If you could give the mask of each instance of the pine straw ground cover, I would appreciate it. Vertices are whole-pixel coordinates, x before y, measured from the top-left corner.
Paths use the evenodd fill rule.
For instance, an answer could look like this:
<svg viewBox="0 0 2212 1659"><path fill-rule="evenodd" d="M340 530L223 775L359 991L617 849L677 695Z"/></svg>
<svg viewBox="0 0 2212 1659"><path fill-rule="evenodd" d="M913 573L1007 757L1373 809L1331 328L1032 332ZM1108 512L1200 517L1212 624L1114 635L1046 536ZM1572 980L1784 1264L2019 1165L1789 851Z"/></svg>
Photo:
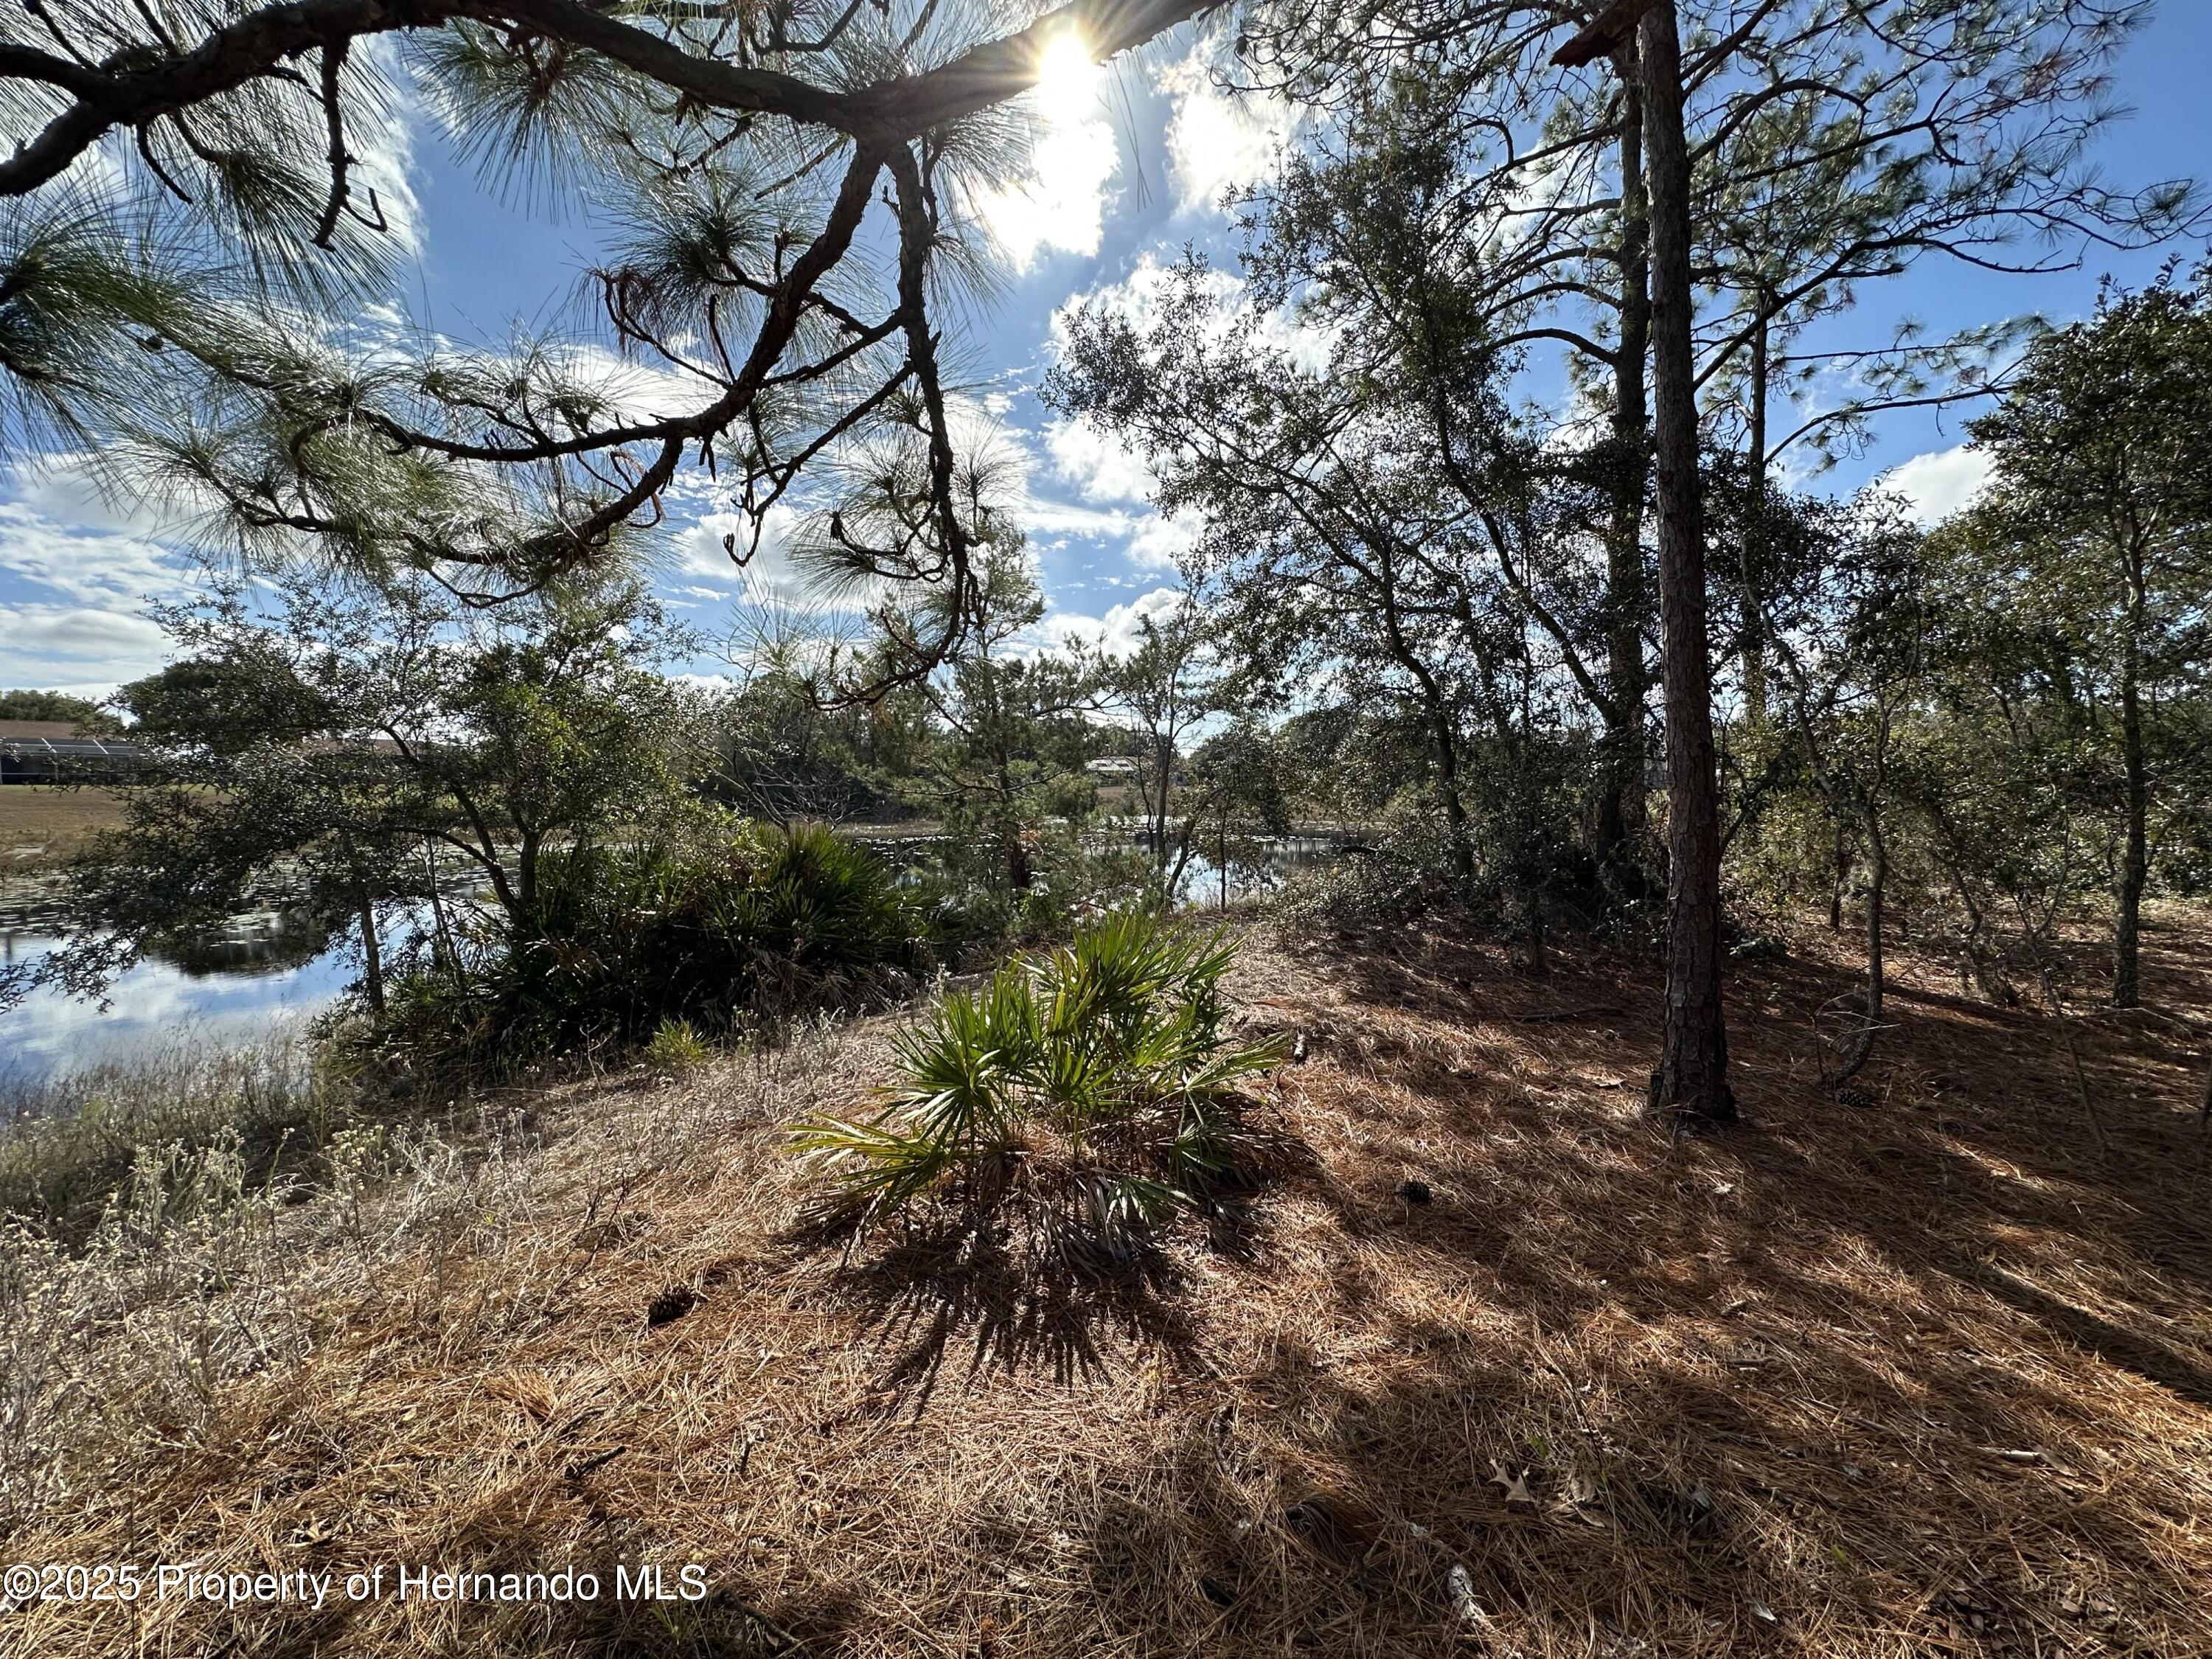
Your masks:
<svg viewBox="0 0 2212 1659"><path fill-rule="evenodd" d="M1907 961L1862 1107L1820 1092L1806 1032L1848 975L1818 951L1743 968L1732 987L1743 1128L1676 1145L1638 1117L1656 993L1647 975L1597 951L1565 952L1547 981L1517 976L1503 956L1411 930L1352 946L1252 945L1235 981L1251 1024L1304 1034L1304 1056L1268 1079L1269 1109L1312 1150L1312 1166L1177 1238L1153 1290L1109 1297L1007 1283L978 1256L948 1262L890 1236L846 1261L787 1231L821 1178L784 1154L784 1123L856 1100L884 1073L884 1021L817 1037L786 1060L568 1091L537 1103L467 1166L417 1154L376 1195L289 1205L270 1225L290 1240L252 1316L297 1324L252 1373L91 1423L0 1560L192 1562L212 1570L592 1567L700 1563L714 1593L699 1603L334 1603L324 1610L39 1604L0 1615L0 1647L42 1658L90 1654L1183 1655L2212 1654L2212 1264L2195 1122L2205 1040L2163 1014L2084 1016L2080 1044L2110 1150L2092 1138L2048 1021L1965 1000L1933 968ZM2212 941L2202 920L2168 911L2149 938L2148 995L2169 1011L2212 1006Z"/></svg>

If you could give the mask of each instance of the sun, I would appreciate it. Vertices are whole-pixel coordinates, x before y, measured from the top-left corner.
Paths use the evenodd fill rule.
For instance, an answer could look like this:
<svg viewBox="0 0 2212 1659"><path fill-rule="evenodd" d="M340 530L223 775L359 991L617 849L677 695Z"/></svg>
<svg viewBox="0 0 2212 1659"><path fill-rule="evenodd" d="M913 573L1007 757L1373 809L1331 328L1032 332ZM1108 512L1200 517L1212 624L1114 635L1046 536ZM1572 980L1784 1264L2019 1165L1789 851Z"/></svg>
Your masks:
<svg viewBox="0 0 2212 1659"><path fill-rule="evenodd" d="M1034 62L1035 88L1025 101L1030 118L1026 174L986 187L975 198L975 210L1015 270L1027 270L1044 248L1095 256L1100 244L1106 195L1120 165L1117 140L1103 104L1103 74L1083 33L1062 25L1039 43Z"/></svg>
<svg viewBox="0 0 2212 1659"><path fill-rule="evenodd" d="M1047 118L1057 124L1076 122L1090 113L1097 100L1099 68L1091 58L1089 48L1079 30L1069 27L1054 34L1040 54L1036 89L1039 104Z"/></svg>

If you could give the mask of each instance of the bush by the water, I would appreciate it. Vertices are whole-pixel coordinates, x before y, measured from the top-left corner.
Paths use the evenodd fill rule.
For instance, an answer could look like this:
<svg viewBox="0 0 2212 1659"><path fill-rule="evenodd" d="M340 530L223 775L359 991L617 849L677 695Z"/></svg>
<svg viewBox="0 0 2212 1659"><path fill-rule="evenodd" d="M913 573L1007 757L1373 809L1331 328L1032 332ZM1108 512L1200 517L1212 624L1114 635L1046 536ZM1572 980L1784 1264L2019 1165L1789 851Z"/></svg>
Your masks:
<svg viewBox="0 0 2212 1659"><path fill-rule="evenodd" d="M800 1127L797 1143L838 1165L823 1218L864 1228L932 1204L971 1223L990 1213L1015 1217L1054 1259L1097 1268L1124 1267L1181 1205L1205 1202L1260 1143L1239 1121L1237 1085L1281 1058L1277 1042L1240 1043L1225 1029L1220 982L1236 952L1224 936L1183 931L1153 911L1127 911L1079 928L1070 943L1001 967L979 991L946 997L925 1024L902 1033L895 1043L901 1077L879 1114L865 1122L823 1118Z"/></svg>
<svg viewBox="0 0 2212 1659"><path fill-rule="evenodd" d="M1332 932L1393 925L1437 905L1475 908L1478 896L1454 877L1449 847L1441 824L1429 813L1401 810L1388 816L1382 834L1341 858L1294 872L1271 899L1268 907L1279 923L1291 932Z"/></svg>
<svg viewBox="0 0 2212 1659"><path fill-rule="evenodd" d="M822 826L748 829L714 846L590 847L545 859L526 917L471 945L447 942L398 982L380 1043L426 1061L500 1067L587 1047L636 1045L678 1024L702 1040L815 1007L858 1006L905 983L929 960L927 921L877 858Z"/></svg>

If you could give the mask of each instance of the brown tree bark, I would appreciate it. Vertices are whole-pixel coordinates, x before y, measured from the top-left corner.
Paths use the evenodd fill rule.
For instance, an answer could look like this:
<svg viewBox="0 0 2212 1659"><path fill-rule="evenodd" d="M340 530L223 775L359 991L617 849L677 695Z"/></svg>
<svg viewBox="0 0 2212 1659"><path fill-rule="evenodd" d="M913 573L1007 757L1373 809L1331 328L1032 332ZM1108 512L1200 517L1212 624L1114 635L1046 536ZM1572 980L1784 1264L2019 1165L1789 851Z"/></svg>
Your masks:
<svg viewBox="0 0 2212 1659"><path fill-rule="evenodd" d="M1680 54L1674 0L1654 0L1639 25L1651 234L1655 465L1658 514L1662 670L1668 777L1669 908L1664 1042L1660 1065L1651 1078L1650 1106L1688 1125L1734 1120L1722 999L1719 808L1713 733L1692 336L1689 168L1684 129Z"/></svg>
<svg viewBox="0 0 2212 1659"><path fill-rule="evenodd" d="M372 903L365 895L358 901L358 921L364 959L364 988L373 1018L380 1023L385 1018L387 1006L380 941Z"/></svg>
<svg viewBox="0 0 2212 1659"><path fill-rule="evenodd" d="M2148 779L2141 687L2141 645L2148 594L2139 550L2130 550L2130 601L2123 654L2121 694L2123 762L2124 772L2124 821L2122 854L2117 876L2112 1007L2130 1008L2140 1004L2140 908L2148 878Z"/></svg>
<svg viewBox="0 0 2212 1659"><path fill-rule="evenodd" d="M1620 331L1614 362L1615 396L1611 437L1614 453L1613 501L1607 535L1607 672L1613 716L1606 732L1607 781L1596 827L1595 860L1617 896L1641 897L1646 887L1638 851L1649 829L1644 774L1644 709L1647 690L1642 628L1649 600L1644 589L1642 543L1644 495L1650 465L1650 433L1646 363L1650 345L1649 220L1644 201L1640 68L1632 39L1613 52L1613 64L1625 88L1620 146L1622 208Z"/></svg>

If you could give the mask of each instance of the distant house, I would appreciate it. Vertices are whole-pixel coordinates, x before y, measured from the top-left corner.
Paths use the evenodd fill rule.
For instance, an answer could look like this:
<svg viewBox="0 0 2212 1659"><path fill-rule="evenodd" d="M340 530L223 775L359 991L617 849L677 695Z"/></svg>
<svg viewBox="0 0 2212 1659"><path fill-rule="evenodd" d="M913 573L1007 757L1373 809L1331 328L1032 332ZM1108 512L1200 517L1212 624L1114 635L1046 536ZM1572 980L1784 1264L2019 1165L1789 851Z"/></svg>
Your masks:
<svg viewBox="0 0 2212 1659"><path fill-rule="evenodd" d="M153 757L145 746L124 738L83 736L71 721L0 721L0 784L112 783L135 781L152 765Z"/></svg>
<svg viewBox="0 0 2212 1659"><path fill-rule="evenodd" d="M1136 776L1139 770L1139 763L1133 758L1124 757L1103 757L1091 759L1086 763L1086 769L1095 775L1104 778L1124 779Z"/></svg>

